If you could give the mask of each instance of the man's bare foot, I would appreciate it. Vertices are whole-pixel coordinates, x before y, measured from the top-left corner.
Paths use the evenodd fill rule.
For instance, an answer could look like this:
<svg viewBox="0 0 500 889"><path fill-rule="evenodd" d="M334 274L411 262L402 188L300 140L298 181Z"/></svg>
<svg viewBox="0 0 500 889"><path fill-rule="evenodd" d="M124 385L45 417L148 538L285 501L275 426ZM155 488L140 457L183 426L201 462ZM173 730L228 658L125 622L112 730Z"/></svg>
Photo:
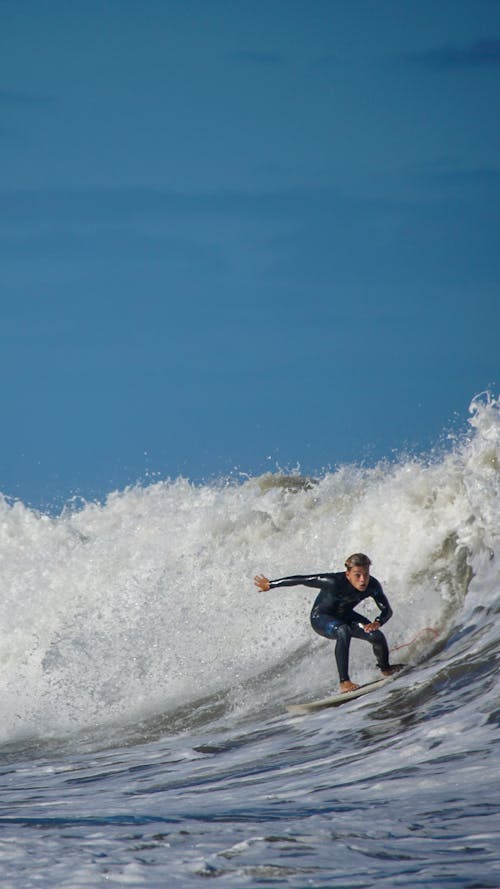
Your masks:
<svg viewBox="0 0 500 889"><path fill-rule="evenodd" d="M384 676L390 676L403 670L405 665L401 664L394 664L385 669L381 670L381 671Z"/></svg>
<svg viewBox="0 0 500 889"><path fill-rule="evenodd" d="M340 693L344 693L356 690L360 687L358 685L354 683L349 680L340 683Z"/></svg>

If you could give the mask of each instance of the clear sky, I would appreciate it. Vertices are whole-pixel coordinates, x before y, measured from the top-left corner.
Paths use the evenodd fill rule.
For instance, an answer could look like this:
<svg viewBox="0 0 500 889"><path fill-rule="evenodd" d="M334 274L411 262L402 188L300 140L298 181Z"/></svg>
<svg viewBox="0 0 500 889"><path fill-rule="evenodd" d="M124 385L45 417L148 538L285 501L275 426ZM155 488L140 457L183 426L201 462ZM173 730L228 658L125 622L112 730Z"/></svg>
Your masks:
<svg viewBox="0 0 500 889"><path fill-rule="evenodd" d="M493 0L184 0L0 0L0 358L2 373L0 491L42 507L73 495L100 496L142 478L183 475L199 480L237 470L250 473L300 466L305 473L346 462L391 458L401 449L427 450L454 424L465 424L470 398L500 381L499 239L500 127L500 2Z"/></svg>

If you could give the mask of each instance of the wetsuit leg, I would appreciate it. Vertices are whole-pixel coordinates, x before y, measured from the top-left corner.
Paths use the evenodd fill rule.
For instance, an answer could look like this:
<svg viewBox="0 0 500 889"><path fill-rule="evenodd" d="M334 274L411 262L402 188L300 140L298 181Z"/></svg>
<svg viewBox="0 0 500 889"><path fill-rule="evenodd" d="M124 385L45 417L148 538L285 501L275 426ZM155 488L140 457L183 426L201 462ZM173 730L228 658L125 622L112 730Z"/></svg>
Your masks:
<svg viewBox="0 0 500 889"><path fill-rule="evenodd" d="M340 682L349 681L349 675L348 671L350 643L352 637L368 642L372 645L378 668L382 670L389 668L389 652L387 642L383 633L379 630L367 634L362 627L370 621L362 615L353 612L350 622L334 619L314 609L311 614L311 624L316 633L328 639L336 640L335 655Z"/></svg>
<svg viewBox="0 0 500 889"><path fill-rule="evenodd" d="M311 624L316 633L324 637L332 640L336 640L335 655L339 676L340 682L349 681L348 665L349 663L349 654L351 635L350 627L346 622L330 618L329 616L318 612L314 609L311 615Z"/></svg>
<svg viewBox="0 0 500 889"><path fill-rule="evenodd" d="M386 639L383 633L379 629L370 633L366 633L363 626L370 622L364 616L353 613L354 620L349 621L350 632L352 636L363 641L369 642L372 645L378 668L382 670L388 669L389 665L389 651Z"/></svg>

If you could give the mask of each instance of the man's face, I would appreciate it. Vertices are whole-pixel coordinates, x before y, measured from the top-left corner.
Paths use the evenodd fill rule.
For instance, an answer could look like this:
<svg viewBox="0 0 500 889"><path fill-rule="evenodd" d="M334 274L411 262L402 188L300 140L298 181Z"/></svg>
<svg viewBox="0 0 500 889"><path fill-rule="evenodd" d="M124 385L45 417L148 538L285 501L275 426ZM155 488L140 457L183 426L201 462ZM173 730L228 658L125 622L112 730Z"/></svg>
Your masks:
<svg viewBox="0 0 500 889"><path fill-rule="evenodd" d="M368 585L370 577L370 572L369 567L361 566L354 566L347 570L346 573L347 578L354 588L361 592L365 591Z"/></svg>

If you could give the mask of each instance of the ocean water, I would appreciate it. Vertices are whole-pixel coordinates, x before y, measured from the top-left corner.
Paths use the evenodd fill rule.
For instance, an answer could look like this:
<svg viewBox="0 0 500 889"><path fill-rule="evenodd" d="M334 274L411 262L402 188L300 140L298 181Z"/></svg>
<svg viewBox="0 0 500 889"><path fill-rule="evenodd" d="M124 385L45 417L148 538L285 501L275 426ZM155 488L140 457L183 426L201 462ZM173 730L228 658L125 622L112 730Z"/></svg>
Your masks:
<svg viewBox="0 0 500 889"><path fill-rule="evenodd" d="M206 884L234 887L500 887L500 708L497 672L500 630L500 403L489 396L472 402L469 432L427 459L410 457L372 467L346 466L314 479L273 475L196 486L185 479L167 480L111 494L103 504L70 505L58 516L44 515L4 498L0 504L0 883L1 889L40 887L197 887ZM396 659L410 666L391 686L339 708L305 717L290 717L285 703L317 698L337 687L332 644L311 632L308 617L315 591L299 587L258 593L252 576L340 570L349 552L368 551L395 613L384 629ZM363 683L377 676L370 645L352 641L350 677Z"/></svg>

